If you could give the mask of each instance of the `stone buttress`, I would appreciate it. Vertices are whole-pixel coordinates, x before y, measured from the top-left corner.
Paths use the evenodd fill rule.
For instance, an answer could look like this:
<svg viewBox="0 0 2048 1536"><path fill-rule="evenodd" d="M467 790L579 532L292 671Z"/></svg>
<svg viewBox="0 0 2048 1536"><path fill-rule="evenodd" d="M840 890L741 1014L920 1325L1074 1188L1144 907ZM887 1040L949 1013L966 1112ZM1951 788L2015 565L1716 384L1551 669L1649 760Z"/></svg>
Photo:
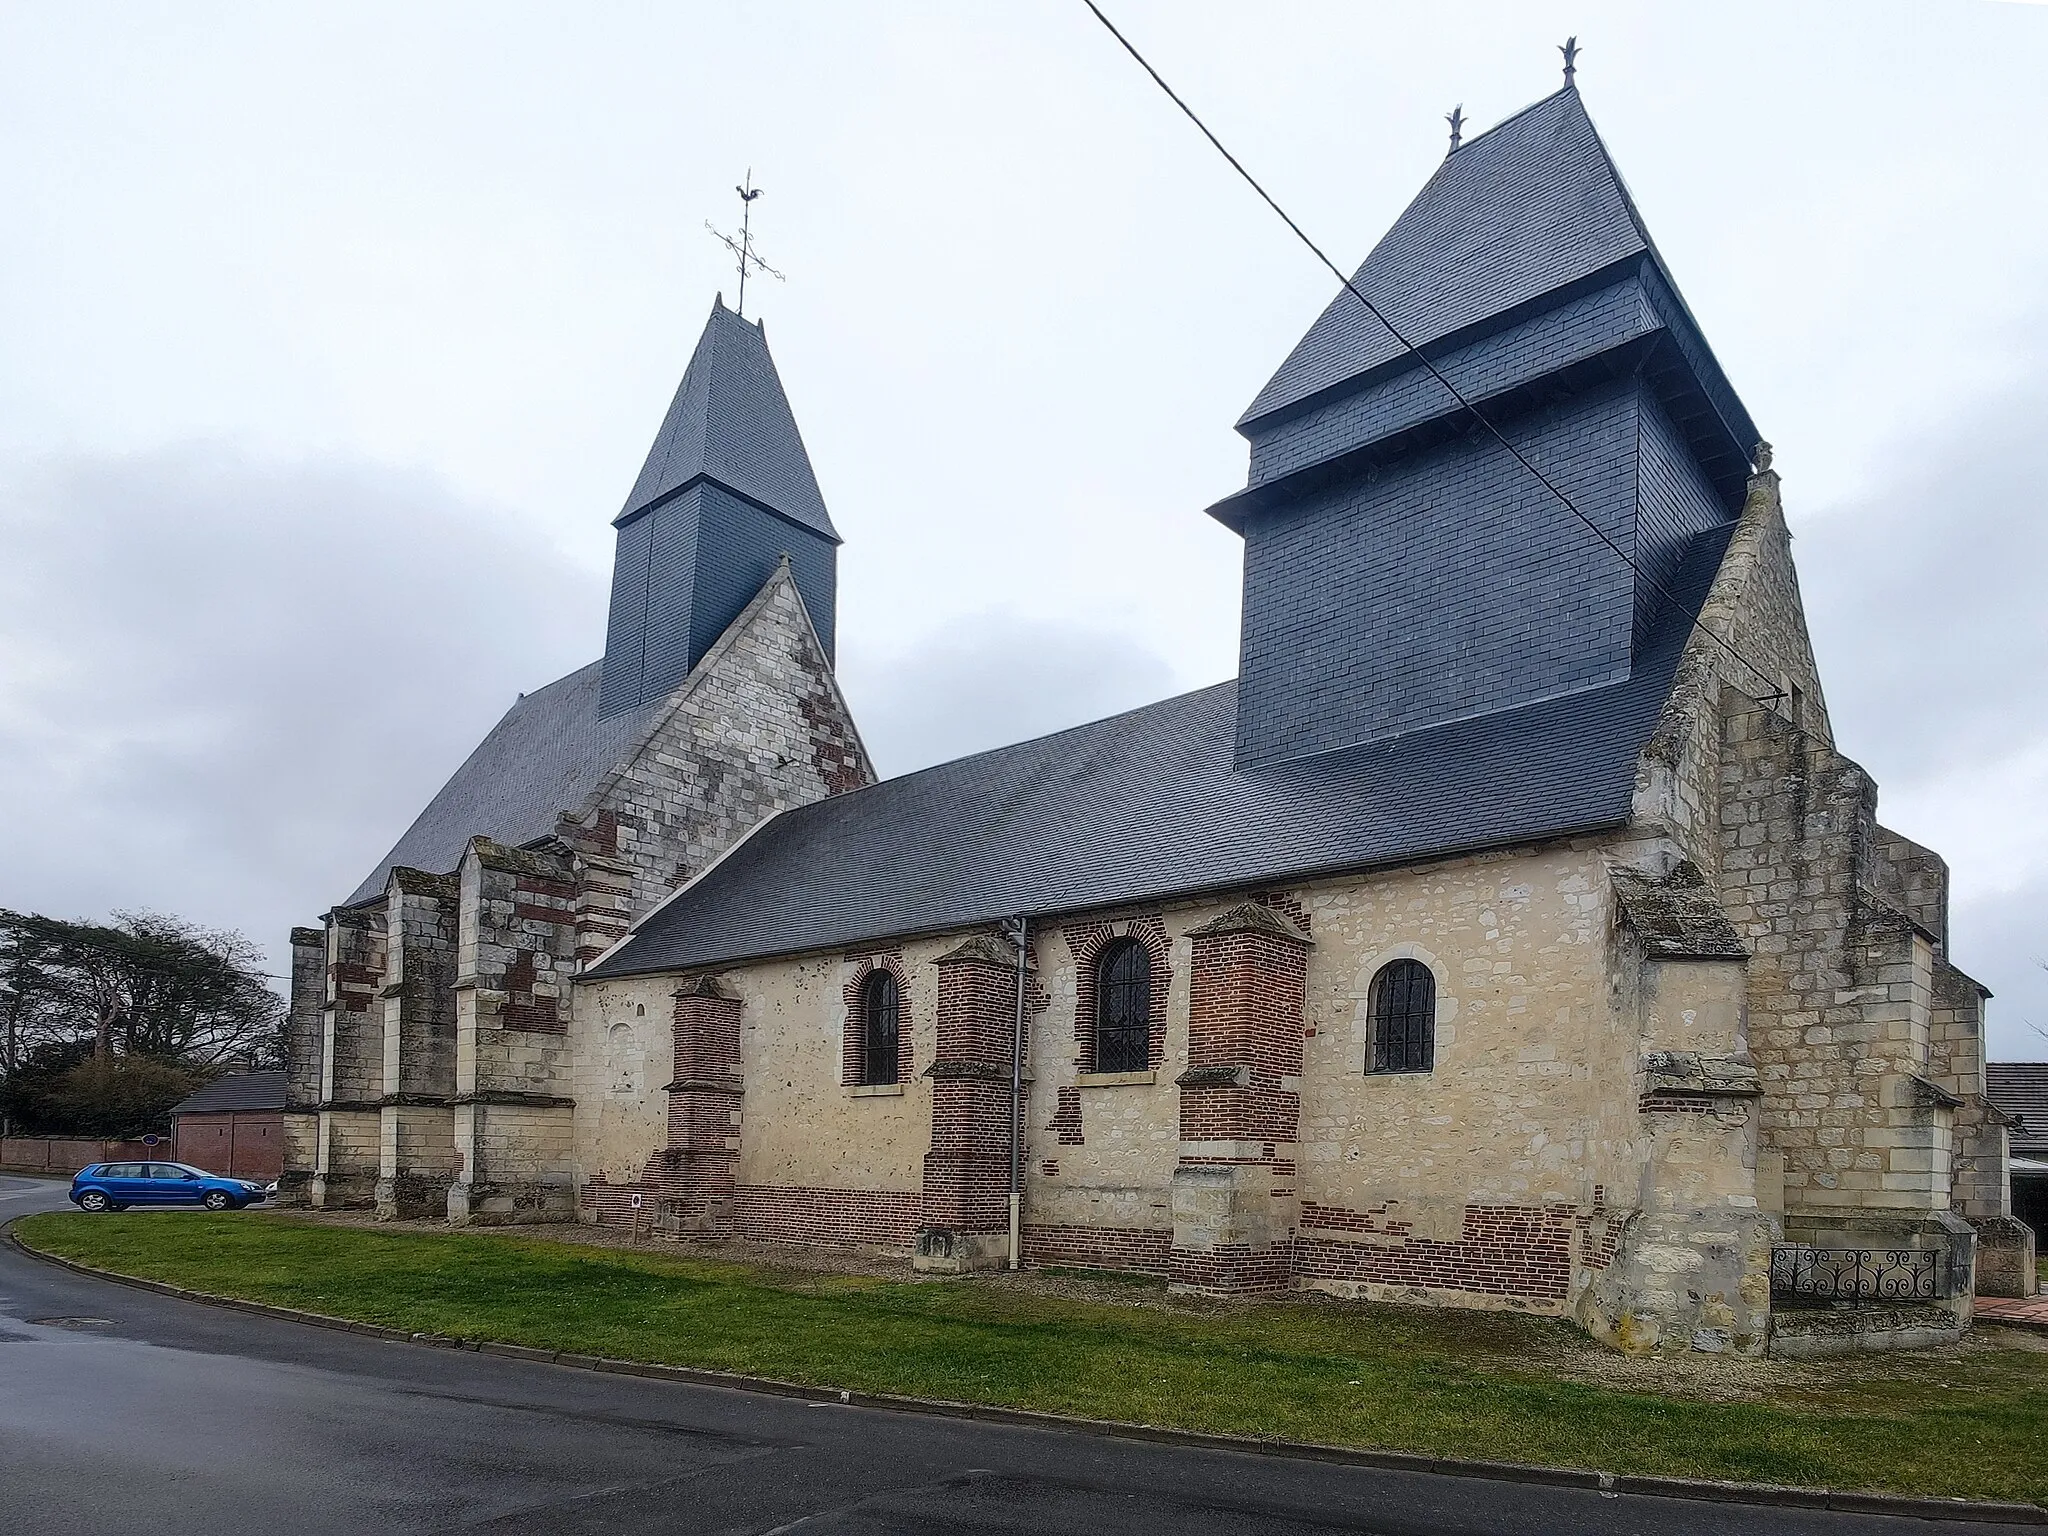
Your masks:
<svg viewBox="0 0 2048 1536"><path fill-rule="evenodd" d="M389 878L385 903L386 971L380 993L383 1009L383 1083L386 1090L380 1099L379 1175L374 1195L376 1212L384 1218L441 1215L455 1171L452 1095L455 1091L456 1000L454 991L459 883L456 877L395 867Z"/></svg>
<svg viewBox="0 0 2048 1536"><path fill-rule="evenodd" d="M550 834L522 847L473 837L453 872L393 868L377 902L337 909L296 948L290 1081L298 1083L302 1151L290 1158L280 1196L330 1207L372 1205L387 1218L445 1211L453 1221L570 1220L577 1212L571 977L619 941L633 917L655 905L774 812L871 781L874 776L789 567L783 564L579 804L563 807ZM325 961L316 972L314 933Z"/></svg>

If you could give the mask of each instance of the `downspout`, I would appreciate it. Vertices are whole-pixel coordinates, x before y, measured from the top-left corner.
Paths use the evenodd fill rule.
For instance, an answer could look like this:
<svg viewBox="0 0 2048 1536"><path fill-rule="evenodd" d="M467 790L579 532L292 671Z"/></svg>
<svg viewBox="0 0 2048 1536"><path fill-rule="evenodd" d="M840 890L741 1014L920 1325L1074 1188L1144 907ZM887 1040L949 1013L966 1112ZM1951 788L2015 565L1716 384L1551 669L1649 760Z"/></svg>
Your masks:
<svg viewBox="0 0 2048 1536"><path fill-rule="evenodd" d="M1021 1268L1021 1193L1022 1069L1025 1044L1026 991L1028 964L1028 917L1019 914L1007 934L1017 949L1010 1113L1008 1223L1008 1268L1013 1272Z"/></svg>

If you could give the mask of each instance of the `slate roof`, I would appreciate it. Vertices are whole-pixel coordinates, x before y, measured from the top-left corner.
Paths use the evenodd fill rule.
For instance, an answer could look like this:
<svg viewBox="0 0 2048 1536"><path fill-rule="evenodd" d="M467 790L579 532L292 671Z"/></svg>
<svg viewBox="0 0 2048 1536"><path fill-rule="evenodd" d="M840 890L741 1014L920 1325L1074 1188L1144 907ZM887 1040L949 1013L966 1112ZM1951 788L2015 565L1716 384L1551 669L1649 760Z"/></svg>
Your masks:
<svg viewBox="0 0 2048 1536"><path fill-rule="evenodd" d="M2021 1127L2010 1132L2010 1148L2015 1156L2048 1157L2048 1062L1991 1062L1986 1065L1987 1097L1996 1107L2022 1120Z"/></svg>
<svg viewBox="0 0 2048 1536"><path fill-rule="evenodd" d="M1236 768L1235 682L1217 685L1082 727L948 763L779 814L645 920L592 974L602 976L693 968L979 924L1018 914L1068 912L1206 891L1250 887L1619 825L1628 819L1639 753L1652 732L1691 625L1667 606L1626 680L1524 706L1269 767ZM1671 586L1696 607L1718 567L1733 524L1696 536Z"/></svg>
<svg viewBox="0 0 2048 1536"><path fill-rule="evenodd" d="M1546 294L1646 255L1663 267L1616 168L1573 87L1564 88L1473 139L1447 158L1354 274L1353 283L1419 348L1500 317ZM1240 431L1404 356L1405 349L1348 291L1339 293L1246 410Z"/></svg>
<svg viewBox="0 0 2048 1536"><path fill-rule="evenodd" d="M618 519L622 521L702 479L708 479L796 523L838 541L760 324L746 321L723 306L717 301L647 458Z"/></svg>
<svg viewBox="0 0 2048 1536"><path fill-rule="evenodd" d="M211 1112L281 1110L285 1103L285 1074L282 1070L228 1075L217 1078L171 1108L170 1115Z"/></svg>
<svg viewBox="0 0 2048 1536"><path fill-rule="evenodd" d="M470 838L480 834L514 847L553 833L559 812L575 809L638 738L653 711L666 704L666 697L601 721L597 716L601 662L594 662L517 701L439 791L395 845L341 906L352 906L379 897L394 865L444 873L456 868Z"/></svg>

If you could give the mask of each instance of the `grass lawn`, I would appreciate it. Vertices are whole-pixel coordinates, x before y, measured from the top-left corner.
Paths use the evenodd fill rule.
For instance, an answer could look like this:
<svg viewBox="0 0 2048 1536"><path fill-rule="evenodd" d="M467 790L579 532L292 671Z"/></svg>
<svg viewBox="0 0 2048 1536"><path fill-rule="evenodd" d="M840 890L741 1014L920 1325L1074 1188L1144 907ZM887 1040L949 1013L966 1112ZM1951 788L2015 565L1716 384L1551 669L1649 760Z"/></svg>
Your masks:
<svg viewBox="0 0 2048 1536"><path fill-rule="evenodd" d="M189 1287L401 1328L597 1355L725 1369L793 1381L1006 1405L1183 1428L1631 1472L2048 1502L2048 1350L1983 1346L1840 1362L1628 1361L1598 1349L1564 1323L1523 1317L1330 1302L1230 1305L1168 1298L1157 1286L993 1279L917 1281L795 1271L501 1234L389 1232L250 1216L49 1213L20 1219L13 1229L30 1245L94 1265Z"/></svg>

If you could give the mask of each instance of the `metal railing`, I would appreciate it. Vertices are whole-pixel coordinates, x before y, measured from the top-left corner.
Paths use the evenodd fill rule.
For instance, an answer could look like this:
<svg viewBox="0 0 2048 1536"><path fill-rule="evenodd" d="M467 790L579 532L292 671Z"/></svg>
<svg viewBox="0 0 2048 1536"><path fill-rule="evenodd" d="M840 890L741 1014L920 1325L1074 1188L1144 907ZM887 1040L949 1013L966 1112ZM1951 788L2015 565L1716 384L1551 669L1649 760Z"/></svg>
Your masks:
<svg viewBox="0 0 2048 1536"><path fill-rule="evenodd" d="M1860 1301L1904 1302L1941 1300L1950 1295L1950 1256L1941 1250L1897 1248L1861 1249L1826 1249L1797 1244L1778 1244L1772 1248L1770 1274L1772 1299L1781 1302L1813 1304Z"/></svg>

